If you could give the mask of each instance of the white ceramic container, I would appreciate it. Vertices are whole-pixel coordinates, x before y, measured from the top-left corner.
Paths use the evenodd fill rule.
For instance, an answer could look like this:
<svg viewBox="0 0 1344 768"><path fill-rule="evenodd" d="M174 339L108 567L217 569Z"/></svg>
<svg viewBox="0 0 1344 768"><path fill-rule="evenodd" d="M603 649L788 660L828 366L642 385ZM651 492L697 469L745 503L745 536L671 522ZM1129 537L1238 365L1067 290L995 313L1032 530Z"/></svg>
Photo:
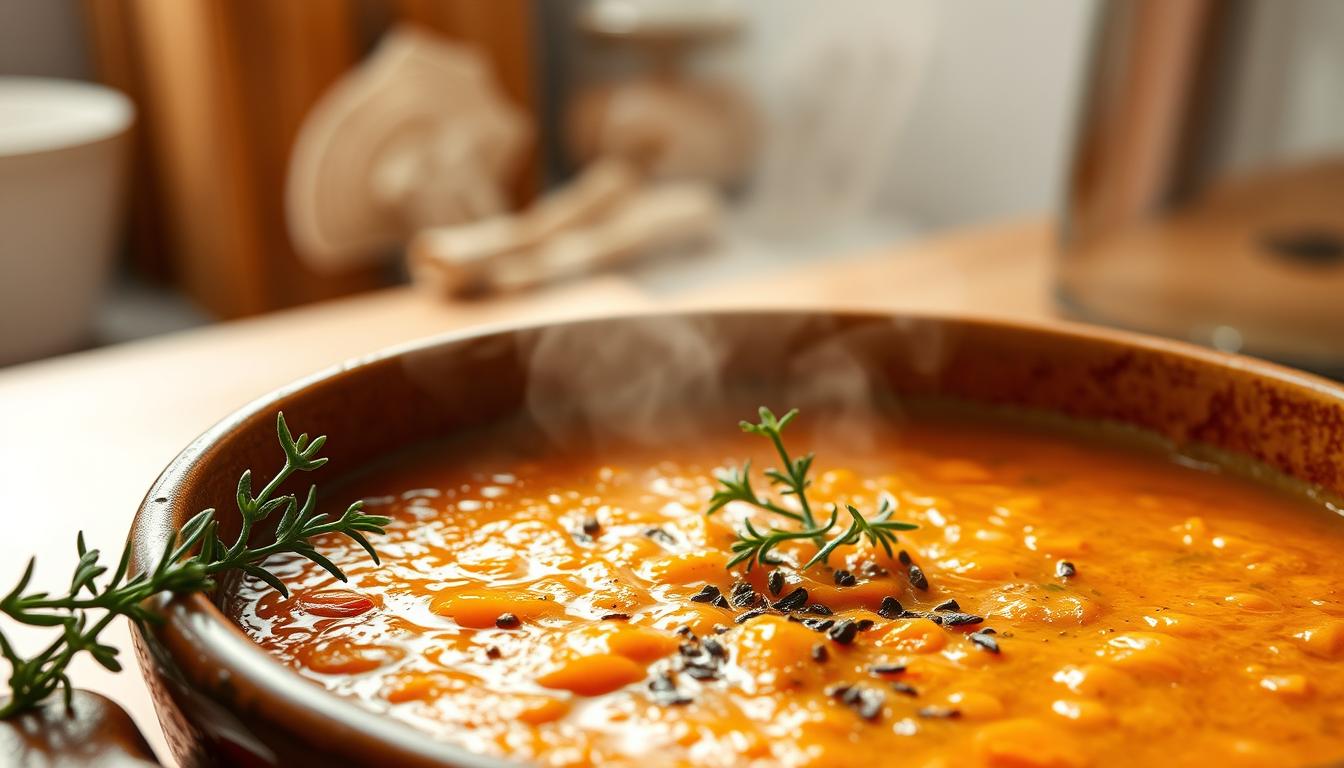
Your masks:
<svg viewBox="0 0 1344 768"><path fill-rule="evenodd" d="M102 294L116 244L123 205L127 135L135 110L123 94L94 84L48 79L0 77L0 365L72 350L88 343L92 318Z"/></svg>

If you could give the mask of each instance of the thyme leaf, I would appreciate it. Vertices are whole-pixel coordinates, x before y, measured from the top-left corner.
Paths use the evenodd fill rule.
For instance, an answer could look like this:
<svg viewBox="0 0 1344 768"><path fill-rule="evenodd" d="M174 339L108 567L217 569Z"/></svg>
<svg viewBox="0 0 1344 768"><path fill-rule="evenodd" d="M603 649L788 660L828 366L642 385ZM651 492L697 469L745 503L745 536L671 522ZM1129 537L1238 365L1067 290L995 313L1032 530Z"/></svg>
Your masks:
<svg viewBox="0 0 1344 768"><path fill-rule="evenodd" d="M829 517L825 522L818 522L806 493L812 482L808 477L815 458L812 452L794 459L783 443L782 431L800 412L794 408L779 418L763 405L759 410L759 422L740 421L742 431L768 438L778 454L782 468L767 469L763 473L780 497L793 497L797 505L796 511L760 495L752 485L750 460L739 469L731 469L718 477L719 487L711 497L706 514L712 515L734 501L741 502L798 524L797 528L770 527L760 531L750 520L746 520L730 548L734 554L727 564L729 568L745 563L748 572L756 563L763 566L776 563L771 553L784 542L810 539L817 547L817 552L804 564L803 569L826 563L837 548L867 539L874 547L881 547L891 558L897 538L896 532L917 528L915 524L891 519L895 509L889 498L884 496L875 515L869 520L853 505L844 505L850 521L848 526L833 535L840 520L839 505L832 505Z"/></svg>
<svg viewBox="0 0 1344 768"><path fill-rule="evenodd" d="M315 562L344 582L344 572L316 549L311 539L333 532L355 540L377 564L379 558L365 535L383 534L390 518L362 513L362 502L352 503L338 519L316 511L316 487L312 485L302 503L294 494L278 495L279 488L295 473L314 471L328 461L318 455L327 437L293 436L280 413L276 418L277 437L286 459L282 468L254 495L251 469L241 474L234 498L242 521L237 538L230 544L221 539L214 509L207 509L190 518L167 543L154 569L128 576L131 551L128 543L112 573L100 561L100 550L86 548L82 532L77 537L78 561L67 593L56 596L40 591L27 592L36 565L31 558L18 584L0 599L0 614L18 623L38 627L60 627L60 632L45 649L25 659L0 630L0 654L10 665L8 700L0 706L0 719L6 719L34 708L60 689L69 708L73 688L66 670L79 653L87 653L109 671L120 672L119 650L98 640L100 633L119 617L125 617L142 628L161 619L144 605L146 600L158 594L204 591L214 588L216 576L233 570L250 574L288 597L283 581L263 564L274 555L292 552ZM250 540L255 526L283 509L273 538L255 545Z"/></svg>

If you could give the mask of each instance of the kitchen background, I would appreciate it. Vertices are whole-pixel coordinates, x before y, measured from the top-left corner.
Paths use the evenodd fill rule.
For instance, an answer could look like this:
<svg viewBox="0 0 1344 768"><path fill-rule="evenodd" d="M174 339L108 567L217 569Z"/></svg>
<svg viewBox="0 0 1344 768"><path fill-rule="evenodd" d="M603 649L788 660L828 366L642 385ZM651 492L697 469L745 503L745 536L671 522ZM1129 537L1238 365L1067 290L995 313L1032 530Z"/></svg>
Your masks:
<svg viewBox="0 0 1344 768"><path fill-rule="evenodd" d="M477 302L602 269L616 269L654 296L1028 214L1056 217L1061 254L1060 296L1072 313L1331 370L1340 360L1341 216L1344 199L1338 160L1344 128L1344 4L1322 0L1198 2L846 0L591 0L0 0L0 232L0 360L11 364L414 281L437 301ZM1146 304L1180 276L1135 267L1134 252L1165 253L1157 244L1113 238L1114 231L1141 232L1159 211L1195 200L1225 173L1260 169L1267 160L1314 169L1303 217L1275 219L1254 232L1255 249L1286 254L1282 289L1302 295L1259 307L1259 273L1229 279L1245 292L1180 298L1185 315ZM61 90L50 78L104 84L125 95ZM1137 191L1130 206L1096 201L1127 184Z"/></svg>

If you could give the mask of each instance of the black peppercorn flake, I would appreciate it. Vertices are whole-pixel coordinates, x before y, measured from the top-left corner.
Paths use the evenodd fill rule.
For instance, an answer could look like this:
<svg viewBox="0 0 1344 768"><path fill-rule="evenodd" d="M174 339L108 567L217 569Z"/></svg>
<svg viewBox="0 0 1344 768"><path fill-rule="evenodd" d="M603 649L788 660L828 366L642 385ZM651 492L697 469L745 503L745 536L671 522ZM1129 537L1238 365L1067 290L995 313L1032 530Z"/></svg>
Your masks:
<svg viewBox="0 0 1344 768"><path fill-rule="evenodd" d="M859 715L866 720L873 721L881 715L885 701L885 696L879 691L866 688L861 695L856 708Z"/></svg>
<svg viewBox="0 0 1344 768"><path fill-rule="evenodd" d="M899 618L904 611L903 605L894 597L888 596L884 597L877 612L882 617L890 619Z"/></svg>
<svg viewBox="0 0 1344 768"><path fill-rule="evenodd" d="M918 565L911 564L908 568L907 576L911 584L922 591L929 590L929 583L926 576L922 570Z"/></svg>
<svg viewBox="0 0 1344 768"><path fill-rule="evenodd" d="M847 683L839 683L828 687L824 691L829 698L843 699L855 687Z"/></svg>
<svg viewBox="0 0 1344 768"><path fill-rule="evenodd" d="M716 679L719 671L711 666L701 665L687 665L684 670L685 674L696 680L703 681Z"/></svg>
<svg viewBox="0 0 1344 768"><path fill-rule="evenodd" d="M852 643L856 636L859 630L855 622L849 619L845 619L832 626L827 632L828 636L837 643L846 644Z"/></svg>
<svg viewBox="0 0 1344 768"><path fill-rule="evenodd" d="M727 651L723 644L713 638L706 638L702 644L705 651L712 657L722 659L727 657Z"/></svg>
<svg viewBox="0 0 1344 768"><path fill-rule="evenodd" d="M885 696L881 691L844 683L840 683L827 689L825 694L844 705L852 708L865 720L875 720L881 715L885 701Z"/></svg>
<svg viewBox="0 0 1344 768"><path fill-rule="evenodd" d="M643 532L645 536L658 543L666 548L675 547L678 543L675 537L663 528L657 527L652 527L647 529Z"/></svg>
<svg viewBox="0 0 1344 768"><path fill-rule="evenodd" d="M692 703L691 697L679 692L673 679L666 673L659 673L649 682L648 687L656 703L666 706L677 706Z"/></svg>
<svg viewBox="0 0 1344 768"><path fill-rule="evenodd" d="M782 598L781 598L772 605L777 610L788 612L792 612L801 610L806 606L809 594L806 589L799 587L790 592Z"/></svg>
<svg viewBox="0 0 1344 768"><path fill-rule="evenodd" d="M996 639L989 634L982 632L976 632L967 636L969 640L979 647L989 652L997 654L1000 653L1000 647Z"/></svg>
<svg viewBox="0 0 1344 768"><path fill-rule="evenodd" d="M826 631L834 625L834 620L830 619L814 619L802 619L801 622L803 626L809 629L820 632Z"/></svg>
<svg viewBox="0 0 1344 768"><path fill-rule="evenodd" d="M692 602L711 603L722 596L718 587L707 583L701 590L689 598Z"/></svg>

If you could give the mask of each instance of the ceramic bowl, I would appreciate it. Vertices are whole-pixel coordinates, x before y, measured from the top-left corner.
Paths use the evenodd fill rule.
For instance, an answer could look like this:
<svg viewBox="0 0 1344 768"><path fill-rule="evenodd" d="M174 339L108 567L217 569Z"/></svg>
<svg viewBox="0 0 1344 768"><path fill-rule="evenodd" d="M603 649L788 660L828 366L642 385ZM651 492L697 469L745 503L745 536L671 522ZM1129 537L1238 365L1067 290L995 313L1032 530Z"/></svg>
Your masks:
<svg viewBox="0 0 1344 768"><path fill-rule="evenodd" d="M426 340L359 359L283 388L241 409L201 436L176 458L149 491L131 531L136 567L150 566L185 519L206 506L219 509L227 529L236 479L243 470L276 464L275 413L281 409L292 426L329 435L330 464L316 481L325 484L376 459L426 441L525 414L548 428L585 431L597 439L660 413L707 413L727 406L747 415L761 402L799 404L814 409L916 396L938 396L1138 427L1180 444L1204 443L1337 494L1344 491L1344 388L1324 380L1258 361L1162 340L1081 326L1035 325L945 317L807 312L758 312L625 317L481 332ZM163 602L164 624L136 641L174 755L185 765L485 766L501 764L445 744L309 683L255 646L219 608L222 595L196 594Z"/></svg>
<svg viewBox="0 0 1344 768"><path fill-rule="evenodd" d="M113 262L124 195L125 161L134 109L129 100L117 91L89 83L36 78L0 77L0 329L0 365L75 349L90 342L94 314Z"/></svg>

